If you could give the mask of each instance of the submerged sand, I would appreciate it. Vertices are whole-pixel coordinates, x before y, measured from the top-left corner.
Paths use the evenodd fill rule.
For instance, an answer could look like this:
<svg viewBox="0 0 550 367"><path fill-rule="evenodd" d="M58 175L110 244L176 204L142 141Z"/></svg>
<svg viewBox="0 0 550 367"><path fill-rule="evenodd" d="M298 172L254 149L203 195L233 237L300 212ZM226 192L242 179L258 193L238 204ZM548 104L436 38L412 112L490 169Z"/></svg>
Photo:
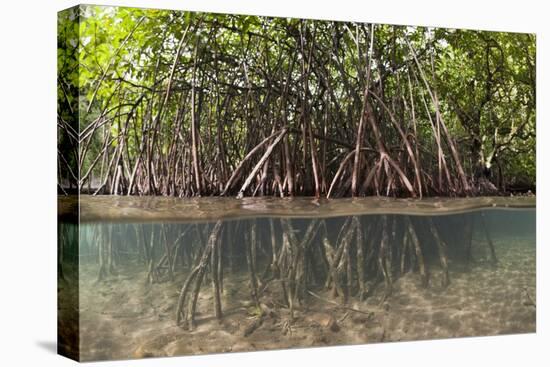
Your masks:
<svg viewBox="0 0 550 367"><path fill-rule="evenodd" d="M392 296L383 302L383 286L379 286L365 302L353 299L342 308L339 299L332 300L327 292L320 290L316 291L321 298L309 297L307 304L297 306L294 322L289 322L288 309L278 304L282 298L277 283L269 284L261 299L262 307L268 310L268 315L256 329L250 326L257 323L259 312L252 303L246 274L227 275L224 284L223 302L224 316L221 323L214 318L212 295L209 285L202 288L198 302L197 329L189 331L175 325L175 310L179 292L187 274L181 274L172 282L150 284L146 282L146 271L141 267L120 268L117 275L96 284L97 265L81 266L80 283L80 312L81 360L121 359L319 346L493 335L536 332L535 285L535 238L494 237L499 262L496 268L480 259L468 268L451 263L451 285L445 289L441 289L437 267L433 265L429 288L421 288L418 273L408 273L396 279Z"/></svg>

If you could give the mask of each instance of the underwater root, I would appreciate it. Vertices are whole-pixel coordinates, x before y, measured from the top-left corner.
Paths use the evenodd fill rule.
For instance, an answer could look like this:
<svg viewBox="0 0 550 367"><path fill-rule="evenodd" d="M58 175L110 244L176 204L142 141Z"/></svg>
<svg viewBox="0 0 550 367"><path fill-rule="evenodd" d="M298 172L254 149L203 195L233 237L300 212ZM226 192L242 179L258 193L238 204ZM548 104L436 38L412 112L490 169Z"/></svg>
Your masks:
<svg viewBox="0 0 550 367"><path fill-rule="evenodd" d="M430 286L430 267L434 265L441 268L441 285L443 289L450 285L449 256L458 252L448 244L461 246L460 251L468 264L471 257L471 240L474 221L459 237L465 240L459 244L447 234L437 218L390 215L382 215L377 217L351 216L337 220L324 218L313 219L306 222L288 218L259 218L236 222L218 220L214 223L205 225L191 224L184 227L168 224L155 228L135 228L136 245L150 284L178 279L183 271L187 272L178 297L176 311L176 324L192 331L195 327L195 318L199 294L207 281L211 286L213 315L219 320L223 319L224 277L245 268L250 299L258 310L267 302L288 310L290 327L294 321L296 308L307 307L310 296L351 312L363 312L355 307L348 306L353 299L363 303L371 297L379 297L382 303L391 297L395 282L408 273L417 274L421 288ZM99 282L114 273L119 254L127 250L118 248L121 242L110 224L96 227L94 237L98 244ZM496 253L484 218L482 214L477 222L490 250L491 263L497 264ZM237 254L245 253L241 258Z"/></svg>
<svg viewBox="0 0 550 367"><path fill-rule="evenodd" d="M203 250L202 255L198 264L192 271L187 278L181 290L178 302L176 314L176 322L178 326L184 321L186 321L188 329L193 330L195 326L195 314L198 297L206 269L208 265L208 260L215 250L215 246L222 226L222 221L217 221L212 230L207 243ZM220 313L219 315L221 318L221 304L218 297L215 297L216 307L217 311L219 306ZM190 291L192 282L194 282L194 286L190 297L187 304L186 303L188 294ZM214 278L213 282L217 282L217 278Z"/></svg>

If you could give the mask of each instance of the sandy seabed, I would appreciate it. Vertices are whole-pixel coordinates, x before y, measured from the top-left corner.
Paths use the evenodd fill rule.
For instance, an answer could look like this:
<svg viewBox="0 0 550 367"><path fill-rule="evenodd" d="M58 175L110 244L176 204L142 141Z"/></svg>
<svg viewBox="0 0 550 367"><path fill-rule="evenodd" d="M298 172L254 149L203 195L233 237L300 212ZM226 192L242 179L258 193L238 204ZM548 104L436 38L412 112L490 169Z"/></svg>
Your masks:
<svg viewBox="0 0 550 367"><path fill-rule="evenodd" d="M223 318L220 323L214 316L212 295L208 281L203 285L197 307L197 327L192 332L175 325L175 313L180 289L186 274L181 274L172 282L148 284L143 266L139 269L119 269L119 274L97 284L97 266L82 266L80 272L80 357L82 361L152 357L319 346L360 344L382 342L525 333L536 332L535 284L536 279L534 238L494 238L499 263L495 268L482 260L475 261L469 268L451 263L451 284L444 290L439 284L440 275L437 266L431 265L430 285L426 288L421 287L418 274L410 272L396 279L391 297L383 301L383 285L379 285L363 303L353 299L344 307L337 305L340 301L331 299L328 292L316 292L321 298L309 297L306 305L296 306L294 322L289 323L289 310L280 306L279 285L269 284L260 301L270 310L258 327L258 314L251 300L246 274L226 276L222 298Z"/></svg>

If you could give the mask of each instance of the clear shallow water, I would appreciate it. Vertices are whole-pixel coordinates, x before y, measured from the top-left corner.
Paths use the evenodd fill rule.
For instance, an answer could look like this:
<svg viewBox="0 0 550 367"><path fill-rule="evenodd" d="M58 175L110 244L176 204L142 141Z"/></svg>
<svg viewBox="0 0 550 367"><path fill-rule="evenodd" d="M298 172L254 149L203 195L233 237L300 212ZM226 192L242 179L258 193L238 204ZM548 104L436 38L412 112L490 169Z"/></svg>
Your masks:
<svg viewBox="0 0 550 367"><path fill-rule="evenodd" d="M383 214L305 217L286 216L176 222L155 221L91 222L82 224L78 235L74 224L61 224L63 261L60 291L67 300L75 300L76 284L81 291L76 316L80 321L80 356L82 360L115 359L298 347L534 332L536 322L535 293L535 209L488 209L433 216L401 214ZM65 324L61 329L61 342L75 332ZM67 314L68 304L60 303L60 312ZM73 265L76 259L81 264L77 270Z"/></svg>

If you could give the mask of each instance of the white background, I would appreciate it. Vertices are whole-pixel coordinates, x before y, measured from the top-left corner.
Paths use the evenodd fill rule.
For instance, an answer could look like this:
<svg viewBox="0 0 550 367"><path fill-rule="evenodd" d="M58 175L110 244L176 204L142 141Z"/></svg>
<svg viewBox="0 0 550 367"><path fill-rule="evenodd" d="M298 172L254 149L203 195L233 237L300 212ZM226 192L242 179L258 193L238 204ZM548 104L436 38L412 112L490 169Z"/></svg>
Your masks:
<svg viewBox="0 0 550 367"><path fill-rule="evenodd" d="M74 1L48 0L43 1L3 0L0 12L0 336L0 366L62 366L74 363L55 354L56 330L56 63L56 11L78 4ZM102 365L125 366L129 365L144 366L266 366L273 365L338 366L344 364L391 366L399 364L410 366L467 366L471 365L530 366L548 365L550 357L548 298L549 251L546 242L549 237L548 163L550 142L548 122L548 107L543 104L549 98L549 27L544 24L550 20L543 1L468 1L347 0L317 1L281 0L261 1L230 0L176 1L163 0L117 1L94 1L105 4L312 18L515 31L537 33L537 185L539 189L537 199L537 334L529 335L471 338L423 342L415 342L248 353L103 363Z"/></svg>

